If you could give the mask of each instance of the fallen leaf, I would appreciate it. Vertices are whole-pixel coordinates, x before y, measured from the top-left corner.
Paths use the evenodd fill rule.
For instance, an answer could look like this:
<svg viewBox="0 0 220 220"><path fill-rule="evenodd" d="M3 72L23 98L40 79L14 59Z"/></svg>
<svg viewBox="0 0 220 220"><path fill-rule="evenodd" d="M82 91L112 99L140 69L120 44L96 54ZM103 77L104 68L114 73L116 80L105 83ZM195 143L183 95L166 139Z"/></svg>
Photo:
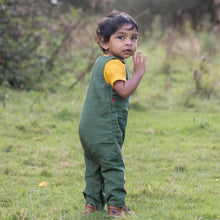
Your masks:
<svg viewBox="0 0 220 220"><path fill-rule="evenodd" d="M42 182L38 185L41 187L44 187L48 185L48 183L46 182Z"/></svg>

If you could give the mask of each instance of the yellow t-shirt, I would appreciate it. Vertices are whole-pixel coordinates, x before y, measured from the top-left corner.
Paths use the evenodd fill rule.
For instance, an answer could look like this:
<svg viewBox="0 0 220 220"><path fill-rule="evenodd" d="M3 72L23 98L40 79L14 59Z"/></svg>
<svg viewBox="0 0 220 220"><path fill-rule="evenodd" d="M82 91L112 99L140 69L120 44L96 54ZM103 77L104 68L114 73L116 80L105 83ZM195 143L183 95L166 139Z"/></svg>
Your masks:
<svg viewBox="0 0 220 220"><path fill-rule="evenodd" d="M113 60L108 61L105 66L104 71L104 77L106 82L108 83L113 87L114 82L118 81L119 80L126 81L126 70L125 66L120 60L116 59L111 59Z"/></svg>

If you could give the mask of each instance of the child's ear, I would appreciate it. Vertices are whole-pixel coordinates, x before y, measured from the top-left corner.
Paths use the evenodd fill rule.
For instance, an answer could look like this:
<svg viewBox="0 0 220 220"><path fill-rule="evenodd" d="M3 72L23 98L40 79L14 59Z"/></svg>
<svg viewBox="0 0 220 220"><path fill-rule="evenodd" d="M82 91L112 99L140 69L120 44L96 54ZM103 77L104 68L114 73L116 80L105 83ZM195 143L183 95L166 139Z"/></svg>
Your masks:
<svg viewBox="0 0 220 220"><path fill-rule="evenodd" d="M100 45L103 49L104 47L104 50L108 50L109 46L109 43L104 41L104 40L103 36L100 40Z"/></svg>

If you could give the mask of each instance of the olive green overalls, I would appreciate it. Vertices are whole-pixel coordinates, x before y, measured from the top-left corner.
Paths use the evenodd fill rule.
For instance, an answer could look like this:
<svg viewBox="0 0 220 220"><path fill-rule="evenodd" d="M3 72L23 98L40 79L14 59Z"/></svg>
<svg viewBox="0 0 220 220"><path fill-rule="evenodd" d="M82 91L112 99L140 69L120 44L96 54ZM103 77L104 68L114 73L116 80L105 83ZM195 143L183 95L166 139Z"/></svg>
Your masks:
<svg viewBox="0 0 220 220"><path fill-rule="evenodd" d="M86 167L85 176L86 186L83 192L87 204L93 205L100 210L104 208L106 201L108 206L123 207L125 204L126 191L124 187L125 180L124 175L125 168L123 158L121 151L124 140L127 121L128 107L128 100L120 97L110 84L107 83L104 78L104 67L109 60L118 58L110 56L100 56L97 60L94 66L91 77L79 125L79 134L81 143L84 150L84 155ZM130 75L128 69L126 78L129 79Z"/></svg>

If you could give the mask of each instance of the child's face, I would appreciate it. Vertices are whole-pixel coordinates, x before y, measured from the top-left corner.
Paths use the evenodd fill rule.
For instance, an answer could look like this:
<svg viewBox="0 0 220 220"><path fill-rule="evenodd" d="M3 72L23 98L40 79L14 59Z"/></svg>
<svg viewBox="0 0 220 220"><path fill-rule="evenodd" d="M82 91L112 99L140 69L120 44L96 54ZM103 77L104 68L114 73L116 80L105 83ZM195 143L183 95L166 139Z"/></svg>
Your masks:
<svg viewBox="0 0 220 220"><path fill-rule="evenodd" d="M125 24L112 35L111 36L109 42L105 43L102 45L105 50L105 53L106 55L118 57L124 60L124 59L128 58L134 54L136 50L137 46L137 38L138 34L136 28L130 30L132 26L131 24Z"/></svg>

